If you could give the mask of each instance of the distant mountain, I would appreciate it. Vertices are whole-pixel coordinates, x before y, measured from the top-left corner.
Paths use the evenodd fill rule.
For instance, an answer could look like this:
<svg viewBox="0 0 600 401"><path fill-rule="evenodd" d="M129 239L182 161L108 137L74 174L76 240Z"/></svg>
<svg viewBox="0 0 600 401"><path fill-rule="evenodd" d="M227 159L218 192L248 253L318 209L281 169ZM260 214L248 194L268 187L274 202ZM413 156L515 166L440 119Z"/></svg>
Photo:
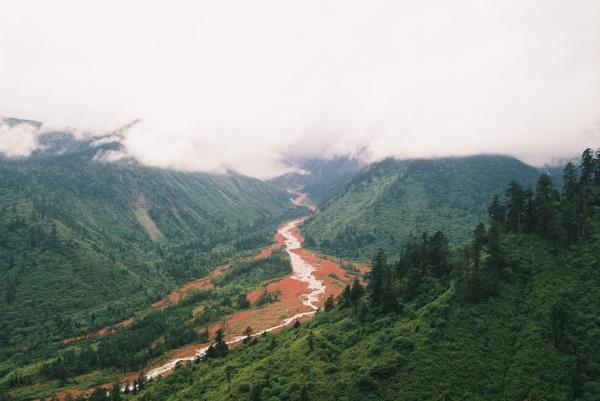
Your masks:
<svg viewBox="0 0 600 401"><path fill-rule="evenodd" d="M23 124L30 125L36 128L39 128L42 124L43 123L37 121L24 119L15 118L7 117L2 117L0 120L5 124L6 124L11 127L19 124Z"/></svg>
<svg viewBox="0 0 600 401"><path fill-rule="evenodd" d="M503 194L508 181L514 179L527 186L533 185L541 171L525 164L514 158L505 156L482 155L478 156L455 158L402 160L389 159L370 165L357 174L341 191L326 202L302 227L309 245L337 255L364 258L370 258L378 247L389 249L398 249L412 236L419 236L426 231L431 234L440 229L455 243L469 237L475 224L486 219L489 201L494 194Z"/></svg>
<svg viewBox="0 0 600 401"><path fill-rule="evenodd" d="M14 356L15 347L29 348L41 343L38 338L63 338L118 321L163 295L176 283L202 276L233 253L266 245L270 242L275 228L284 218L297 212L285 191L263 181L235 174L218 175L182 172L146 167L120 155L121 147L118 132L101 137L77 138L67 132L53 132L39 136L40 147L30 157L0 158L0 275L4 278L0 283L0 360Z"/></svg>
<svg viewBox="0 0 600 401"><path fill-rule="evenodd" d="M283 188L290 188L300 190L308 194L310 199L316 203L321 204L343 188L361 168L362 164L358 159L350 157L336 157L331 159L311 158L301 159L292 163L293 166L299 169L299 172L291 173L276 178L270 181Z"/></svg>

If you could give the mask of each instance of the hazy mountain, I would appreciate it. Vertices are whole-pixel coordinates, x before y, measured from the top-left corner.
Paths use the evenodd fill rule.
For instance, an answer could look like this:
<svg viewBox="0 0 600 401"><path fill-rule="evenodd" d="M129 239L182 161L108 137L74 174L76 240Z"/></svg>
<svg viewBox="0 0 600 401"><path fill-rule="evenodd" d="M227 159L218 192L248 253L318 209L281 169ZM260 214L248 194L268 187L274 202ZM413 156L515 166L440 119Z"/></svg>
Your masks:
<svg viewBox="0 0 600 401"><path fill-rule="evenodd" d="M270 242L276 226L295 210L286 192L259 180L235 174L218 175L181 172L145 167L125 158L109 163L111 152L120 152L119 135L79 139L65 132L43 134L39 139L41 147L29 157L0 159L0 273L4 278L0 284L0 348L5 356L18 346L31 347L42 337L55 339L79 333L128 317L135 310L165 294L174 283L200 276L235 252L265 245Z"/></svg>
<svg viewBox="0 0 600 401"><path fill-rule="evenodd" d="M290 162L294 167L298 169L298 172L290 173L271 180L272 183L284 188L290 188L301 190L309 195L310 199L316 203L321 204L343 188L361 168L362 164L358 159L349 157L337 157L330 159L308 158Z"/></svg>

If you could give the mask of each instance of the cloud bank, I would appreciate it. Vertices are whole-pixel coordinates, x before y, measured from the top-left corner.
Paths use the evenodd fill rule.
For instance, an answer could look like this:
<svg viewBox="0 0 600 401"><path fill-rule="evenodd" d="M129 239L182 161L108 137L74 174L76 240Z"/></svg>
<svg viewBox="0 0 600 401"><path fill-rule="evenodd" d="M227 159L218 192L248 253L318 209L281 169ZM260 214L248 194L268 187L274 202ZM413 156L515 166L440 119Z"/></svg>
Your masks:
<svg viewBox="0 0 600 401"><path fill-rule="evenodd" d="M8 157L21 157L30 155L38 146L37 137L39 128L28 124L23 124L11 125L6 123L0 119L0 154L3 154Z"/></svg>
<svg viewBox="0 0 600 401"><path fill-rule="evenodd" d="M578 153L583 147L600 145L600 2L596 0L565 1L551 0L368 1L332 0L293 2L269 1L170 2L164 1L4 1L0 38L0 115L35 119L51 126L69 125L98 132L110 132L110 128L139 117L143 121L129 129L124 141L129 154L150 165L191 170L213 171L228 168L261 178L285 172L285 156L333 156L363 152L371 161L385 157L421 157L483 153L506 153L536 164ZM28 154L35 145L30 134L0 130L0 153L16 156Z"/></svg>

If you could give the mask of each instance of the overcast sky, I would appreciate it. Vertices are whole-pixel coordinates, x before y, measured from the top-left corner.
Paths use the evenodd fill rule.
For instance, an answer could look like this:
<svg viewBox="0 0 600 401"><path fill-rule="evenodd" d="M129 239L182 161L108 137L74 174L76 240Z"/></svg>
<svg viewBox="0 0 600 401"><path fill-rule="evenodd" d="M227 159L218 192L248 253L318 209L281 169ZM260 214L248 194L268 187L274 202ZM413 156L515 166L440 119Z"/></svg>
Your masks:
<svg viewBox="0 0 600 401"><path fill-rule="evenodd" d="M44 121L46 128L65 125L104 132L137 118L143 119L126 135L127 150L141 161L152 165L197 170L233 169L262 178L279 173L286 155L341 155L363 151L372 160L388 156L405 157L505 153L535 164L579 153L585 146L600 146L600 0L346 1L255 1L46 1L2 0L0 30L0 115ZM12 131L5 126L0 129L0 153L25 156L36 144L31 130Z"/></svg>

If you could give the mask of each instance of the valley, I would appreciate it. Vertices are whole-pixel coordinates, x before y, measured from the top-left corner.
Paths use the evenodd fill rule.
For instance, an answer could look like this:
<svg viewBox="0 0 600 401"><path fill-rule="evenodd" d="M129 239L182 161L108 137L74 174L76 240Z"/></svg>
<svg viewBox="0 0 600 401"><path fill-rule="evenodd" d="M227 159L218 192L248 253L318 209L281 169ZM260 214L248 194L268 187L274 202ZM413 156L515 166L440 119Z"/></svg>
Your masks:
<svg viewBox="0 0 600 401"><path fill-rule="evenodd" d="M322 309L326 299L338 297L345 286L351 284L354 279L362 280L362 274L367 271L367 266L359 263L351 264L347 261L345 266L351 270L344 269L332 258L303 249L302 244L304 240L299 228L306 218L301 217L282 224L275 233L273 244L255 254L242 256L240 260L259 261L270 258L274 252L286 251L292 271L283 277L270 279L257 283L255 289L247 294L248 303L254 304L265 294L276 294L276 300L263 305L223 315L203 328L211 339L218 330L222 330L225 342L230 348L245 343L250 339L263 336L291 325L305 322ZM168 294L165 298L155 302L146 309L115 325L102 328L90 333L63 339L62 343L68 347L79 347L79 343L93 343L104 337L109 337L116 334L156 312L179 308L179 304L193 298L195 294L220 290L219 279L229 272L235 264L231 260L213 269L206 277L185 283ZM189 344L172 350L151 360L142 373L144 380L153 381L170 374L180 365L193 362L204 357L212 342L204 341ZM93 387L86 388L76 384L81 381L76 377L68 381L65 388L58 387L53 391L59 400L81 396L89 396L97 386L109 387L118 382L122 389L135 390L135 382L141 374L134 371L112 376L112 381L93 383ZM313 212L316 208L308 199L307 194L294 190L288 190L293 196L291 203ZM44 384L14 390L11 394L17 397L38 392L37 388L44 392ZM200 315L206 306L198 306L193 309L193 316ZM201 332L201 327L196 327L197 331Z"/></svg>
<svg viewBox="0 0 600 401"><path fill-rule="evenodd" d="M48 399L105 401L220 400L390 400L403 399L478 400L483 392L492 400L521 399L540 393L540 400L594 400L597 355L600 349L594 336L598 296L599 208L597 157L586 149L579 168L569 163L564 169L562 191L556 188L550 175L510 157L487 155L426 160L386 160L366 165L344 160L302 164L317 175L296 174L267 182L232 174L220 175L185 173L122 163L100 164L88 142L74 141L71 152L53 154L50 150L25 160L0 159L0 251L0 268L7 278L0 286L2 292L0 342L0 400L23 401ZM495 379L487 384L474 379L480 371ZM348 166L349 172L336 172L336 166Z"/></svg>

